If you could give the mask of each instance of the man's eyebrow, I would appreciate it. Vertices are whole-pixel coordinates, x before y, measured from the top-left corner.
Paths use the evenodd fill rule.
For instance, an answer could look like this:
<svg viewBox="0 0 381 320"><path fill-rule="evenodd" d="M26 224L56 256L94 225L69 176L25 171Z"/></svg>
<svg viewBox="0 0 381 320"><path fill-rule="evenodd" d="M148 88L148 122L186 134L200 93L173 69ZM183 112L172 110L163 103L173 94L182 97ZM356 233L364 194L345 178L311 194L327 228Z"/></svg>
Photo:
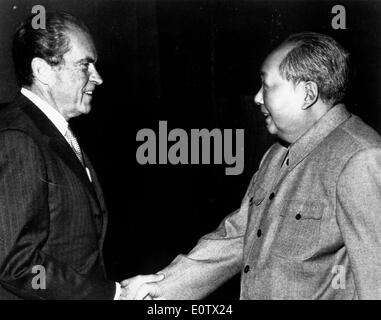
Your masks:
<svg viewBox="0 0 381 320"><path fill-rule="evenodd" d="M77 63L85 63L83 62L88 63L95 63L96 61L97 60L91 57L86 57L84 58L83 58L77 61Z"/></svg>

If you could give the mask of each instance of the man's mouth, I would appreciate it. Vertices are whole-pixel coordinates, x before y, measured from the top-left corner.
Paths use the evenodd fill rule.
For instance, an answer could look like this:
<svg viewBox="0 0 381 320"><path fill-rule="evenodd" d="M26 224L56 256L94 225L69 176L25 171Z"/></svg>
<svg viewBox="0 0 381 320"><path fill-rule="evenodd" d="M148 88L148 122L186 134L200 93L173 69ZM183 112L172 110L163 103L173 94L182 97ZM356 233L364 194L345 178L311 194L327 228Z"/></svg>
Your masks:
<svg viewBox="0 0 381 320"><path fill-rule="evenodd" d="M262 111L263 114L266 119L268 117L272 115L268 112L264 111Z"/></svg>
<svg viewBox="0 0 381 320"><path fill-rule="evenodd" d="M91 96L93 95L93 90L87 90L89 91L84 91L85 94Z"/></svg>
<svg viewBox="0 0 381 320"><path fill-rule="evenodd" d="M265 118L268 118L266 117L270 116L270 114L264 107L263 105L261 108L261 111Z"/></svg>
<svg viewBox="0 0 381 320"><path fill-rule="evenodd" d="M271 114L268 112L264 110L261 110L263 115L264 115L264 118L266 119L264 119L267 124L268 124L272 121Z"/></svg>

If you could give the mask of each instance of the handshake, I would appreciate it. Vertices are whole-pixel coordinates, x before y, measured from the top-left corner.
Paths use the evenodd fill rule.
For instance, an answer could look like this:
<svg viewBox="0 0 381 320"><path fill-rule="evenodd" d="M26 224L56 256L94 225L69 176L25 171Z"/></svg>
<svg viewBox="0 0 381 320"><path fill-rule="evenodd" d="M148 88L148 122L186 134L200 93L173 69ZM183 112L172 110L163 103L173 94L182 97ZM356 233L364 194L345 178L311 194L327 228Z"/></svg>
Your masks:
<svg viewBox="0 0 381 320"><path fill-rule="evenodd" d="M160 299L161 294L161 290L157 282L164 280L164 274L157 273L159 274L144 275L140 275L124 280L120 283L121 287L121 293L118 300L149 300Z"/></svg>

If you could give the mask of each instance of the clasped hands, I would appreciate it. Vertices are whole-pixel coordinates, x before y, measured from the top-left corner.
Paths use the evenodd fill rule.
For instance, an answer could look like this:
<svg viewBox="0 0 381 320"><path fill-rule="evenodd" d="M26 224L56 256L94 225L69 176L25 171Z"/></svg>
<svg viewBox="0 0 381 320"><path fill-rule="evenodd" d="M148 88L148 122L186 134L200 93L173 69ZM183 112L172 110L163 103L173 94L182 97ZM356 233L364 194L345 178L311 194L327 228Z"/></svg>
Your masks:
<svg viewBox="0 0 381 320"><path fill-rule="evenodd" d="M140 275L124 280L120 283L121 285L121 291L120 300L151 300L156 299L160 297L161 291L157 283L158 282L164 279L164 274L152 274L150 275Z"/></svg>

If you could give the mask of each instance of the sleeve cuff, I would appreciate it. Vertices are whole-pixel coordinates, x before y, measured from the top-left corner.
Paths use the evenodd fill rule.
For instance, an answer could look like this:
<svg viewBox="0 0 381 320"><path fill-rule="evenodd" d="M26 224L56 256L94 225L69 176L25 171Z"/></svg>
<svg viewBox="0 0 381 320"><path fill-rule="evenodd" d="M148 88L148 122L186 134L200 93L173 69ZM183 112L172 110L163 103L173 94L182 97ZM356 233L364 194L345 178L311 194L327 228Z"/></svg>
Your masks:
<svg viewBox="0 0 381 320"><path fill-rule="evenodd" d="M120 298L121 290L121 286L120 284L116 282L115 285L116 283L116 289L115 293L114 300L119 300Z"/></svg>

